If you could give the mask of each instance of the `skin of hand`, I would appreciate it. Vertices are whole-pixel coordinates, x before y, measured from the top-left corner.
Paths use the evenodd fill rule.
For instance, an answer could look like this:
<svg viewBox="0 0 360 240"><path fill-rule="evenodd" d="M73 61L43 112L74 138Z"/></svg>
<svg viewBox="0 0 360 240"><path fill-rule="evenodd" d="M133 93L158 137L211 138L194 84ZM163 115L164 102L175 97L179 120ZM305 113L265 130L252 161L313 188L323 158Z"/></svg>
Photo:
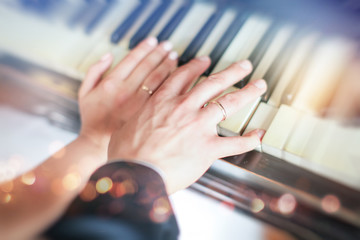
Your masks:
<svg viewBox="0 0 360 240"><path fill-rule="evenodd" d="M93 172L107 161L107 149L112 131L117 127L122 127L150 97L149 93L140 88L145 85L154 92L177 66L176 54L171 52L171 44L167 42L158 44L155 38L148 38L131 51L109 74L103 77L104 73L110 68L113 58L110 54L106 55L97 63L90 68L79 91L79 100L82 128L78 138L64 148L59 151L33 170L12 180L0 183L0 230L2 239L28 239L38 234L54 222L64 211L68 205L84 186Z"/></svg>
<svg viewBox="0 0 360 240"><path fill-rule="evenodd" d="M173 193L188 186L196 181L210 166L216 160L223 157L243 153L253 149L259 145L265 131L258 129L243 136L233 137L218 137L216 126L224 117L221 107L214 103L204 106L208 102L218 96L225 90L239 81L251 72L252 67L250 62L246 60L232 64L226 70L212 75L188 91L190 84L196 79L208 68L211 60L207 57L200 57L179 68L170 76L137 114L120 128L114 132L109 145L109 159L135 159L149 163L158 168L164 173L164 180L169 194ZM228 116L236 112L248 103L258 97L265 92L267 87L264 80L258 80L248 84L243 89L232 92L218 98L217 100L224 108Z"/></svg>
<svg viewBox="0 0 360 240"><path fill-rule="evenodd" d="M82 125L80 135L84 136L90 139L95 143L101 146L106 150L112 133L115 128L119 128L139 110L150 97L148 93L141 88L145 86L154 92L175 68L177 64L175 52L168 53L172 47L171 42L164 42L158 45L156 38L150 37L141 43L122 60L107 76L102 79L102 75L107 71L112 62L112 57L110 54L106 55L96 64L90 68L83 84L79 91L79 102Z"/></svg>

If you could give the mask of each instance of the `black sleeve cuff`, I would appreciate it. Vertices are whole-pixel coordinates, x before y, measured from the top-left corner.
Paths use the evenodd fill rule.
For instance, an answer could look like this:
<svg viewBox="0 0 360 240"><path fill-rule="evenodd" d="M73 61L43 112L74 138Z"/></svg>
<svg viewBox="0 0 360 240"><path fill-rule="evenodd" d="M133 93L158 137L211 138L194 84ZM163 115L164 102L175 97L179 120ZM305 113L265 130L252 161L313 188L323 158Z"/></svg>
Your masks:
<svg viewBox="0 0 360 240"><path fill-rule="evenodd" d="M51 237L62 232L66 222L81 218L87 217L110 220L120 224L125 222L138 232L144 233L147 238L143 239L177 239L179 231L173 211L162 179L158 172L147 166L137 163L121 161L108 164L98 169L91 177L83 191L73 202L64 216L49 232Z"/></svg>

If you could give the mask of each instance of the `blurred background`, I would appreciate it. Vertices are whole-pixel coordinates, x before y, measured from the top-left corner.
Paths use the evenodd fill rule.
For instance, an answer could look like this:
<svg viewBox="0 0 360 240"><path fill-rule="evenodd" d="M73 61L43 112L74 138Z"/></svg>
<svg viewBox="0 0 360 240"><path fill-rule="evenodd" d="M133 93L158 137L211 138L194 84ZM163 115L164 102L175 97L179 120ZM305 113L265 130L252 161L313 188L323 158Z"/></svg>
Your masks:
<svg viewBox="0 0 360 240"><path fill-rule="evenodd" d="M171 196L181 229L181 239L360 239L360 27L360 2L356 0L167 0L2 0L0 4L0 130L0 181L6 181L34 168L49 156L75 138L80 126L77 100L77 91L88 68L105 53L112 52L117 63L138 43L148 36L155 36L161 41L170 40L179 55L179 66L198 56L209 55L213 63L201 78L224 69L233 62L243 59L250 59L255 67L252 74L226 91L230 92L239 89L255 79L264 78L269 85L267 93L219 125L219 134L225 136L241 135L256 128L267 129L262 146L250 153L217 161L207 173L189 189L177 193ZM11 191L0 201L4 204L11 200Z"/></svg>

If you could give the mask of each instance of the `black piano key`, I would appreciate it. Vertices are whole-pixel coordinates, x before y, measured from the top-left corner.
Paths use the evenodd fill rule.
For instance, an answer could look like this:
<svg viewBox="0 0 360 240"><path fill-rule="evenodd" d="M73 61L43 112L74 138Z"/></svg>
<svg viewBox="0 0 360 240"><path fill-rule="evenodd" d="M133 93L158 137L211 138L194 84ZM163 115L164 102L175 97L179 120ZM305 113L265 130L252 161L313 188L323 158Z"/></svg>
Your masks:
<svg viewBox="0 0 360 240"><path fill-rule="evenodd" d="M134 11L120 24L113 33L111 37L111 42L117 44L125 35L130 29L131 27L135 22L138 18L148 6L150 4L150 0L141 0L140 4L136 7Z"/></svg>
<svg viewBox="0 0 360 240"><path fill-rule="evenodd" d="M306 33L303 31L299 30L294 33L282 49L278 55L275 60L271 65L269 69L264 76L265 81L266 80L268 87L267 86L267 91L262 97L262 101L267 102L275 88L278 80L286 67L287 64L292 56L294 46L298 44L300 42L302 35L303 37Z"/></svg>
<svg viewBox="0 0 360 240"><path fill-rule="evenodd" d="M270 27L257 45L254 50L249 57L248 60L252 62L253 68L255 70L264 56L269 46L272 42L278 32L280 28L283 24L281 23L275 23ZM249 81L251 78L254 71L246 77L235 85L235 86L239 88L243 88Z"/></svg>
<svg viewBox="0 0 360 240"><path fill-rule="evenodd" d="M87 0L86 0L84 6L82 6L77 10L75 12L68 22L68 26L71 28L84 22L87 17L88 17L89 13L92 14L94 10L94 5L95 1Z"/></svg>
<svg viewBox="0 0 360 240"><path fill-rule="evenodd" d="M159 41L163 41L168 39L178 26L189 11L194 3L194 0L187 0L183 5L175 14L171 19L169 22L159 34L157 37Z"/></svg>
<svg viewBox="0 0 360 240"><path fill-rule="evenodd" d="M215 47L210 54L211 61L211 65L210 66L204 74L204 75L208 76L213 70L220 59L239 31L250 14L249 12L239 12L232 23L228 28Z"/></svg>
<svg viewBox="0 0 360 240"><path fill-rule="evenodd" d="M224 14L225 12L225 7L221 5L216 9L218 9L208 20L202 28L191 42L180 58L179 61L179 65L182 65L186 63L190 60L195 57L196 54L199 50L210 34L218 22Z"/></svg>
<svg viewBox="0 0 360 240"><path fill-rule="evenodd" d="M20 3L23 8L37 13L37 14L46 15L50 14L54 11L57 6L56 5L64 1L62 0L58 1L54 0L20 0Z"/></svg>
<svg viewBox="0 0 360 240"><path fill-rule="evenodd" d="M106 0L105 2L94 18L90 20L90 21L85 28L85 32L88 34L90 34L96 27L104 17L105 17L107 13L113 6L116 2L116 0Z"/></svg>
<svg viewBox="0 0 360 240"><path fill-rule="evenodd" d="M130 42L129 48L131 49L133 48L147 36L153 28L158 22L167 10L172 3L172 1L170 0L163 0L161 4L158 7L149 17L134 35L131 39Z"/></svg>

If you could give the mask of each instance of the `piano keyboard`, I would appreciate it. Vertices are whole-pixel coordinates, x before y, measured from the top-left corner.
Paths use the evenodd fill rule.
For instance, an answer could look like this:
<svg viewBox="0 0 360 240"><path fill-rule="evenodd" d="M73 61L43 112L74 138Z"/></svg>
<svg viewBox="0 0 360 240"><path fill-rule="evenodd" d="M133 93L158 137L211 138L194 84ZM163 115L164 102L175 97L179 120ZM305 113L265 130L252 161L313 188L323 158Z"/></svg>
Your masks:
<svg viewBox="0 0 360 240"><path fill-rule="evenodd" d="M226 91L231 92L256 79L263 78L268 82L268 92L225 121L220 124L220 134L227 136L243 134L257 128L267 129L262 145L256 150L272 155L290 163L354 188L360 191L360 128L355 126L345 126L335 119L323 117L325 111L347 75L349 68L360 58L354 54L359 47L358 42L347 36L326 33L309 26L302 26L296 22L285 22L260 11L249 9L234 0L133 0L93 0L73 1L69 0L49 1L4 0L0 4L0 30L3 34L0 40L0 51L34 63L65 75L81 80L89 67L107 52L112 52L115 57L114 65L122 59L135 45L148 36L155 36L161 41L170 40L179 55L180 65L197 56L209 55L213 62L206 75L223 70L230 64L241 59L251 59L255 68L251 75ZM360 76L360 69L356 67L351 76Z"/></svg>

